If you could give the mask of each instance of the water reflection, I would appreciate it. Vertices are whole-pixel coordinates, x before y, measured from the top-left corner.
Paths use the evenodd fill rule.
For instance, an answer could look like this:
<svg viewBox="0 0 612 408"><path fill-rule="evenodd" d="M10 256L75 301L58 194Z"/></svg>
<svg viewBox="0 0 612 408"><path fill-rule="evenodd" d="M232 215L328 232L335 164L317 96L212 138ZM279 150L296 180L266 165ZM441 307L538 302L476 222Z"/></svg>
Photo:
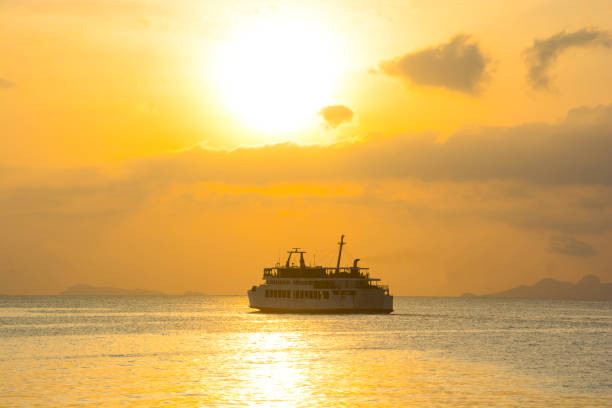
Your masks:
<svg viewBox="0 0 612 408"><path fill-rule="evenodd" d="M498 406L549 407L612 406L605 356L610 347L610 306L584 311L576 307L555 320L545 319L552 305L518 304L490 319L491 307L457 303L445 307L445 300L415 300L404 308L411 313L383 316L302 316L249 314L241 298L206 299L206 303L183 299L131 300L106 300L103 305L88 304L76 313L56 313L59 299L49 299L49 314L39 305L33 318L29 309L10 308L5 314L0 307L0 406L29 406L52 407L70 406L189 407L363 407ZM576 341L583 354L574 353L570 366L567 351ZM567 381L568 372L588 372L582 380ZM550 369L545 367L544 352L551 361ZM566 364L566 370L554 368ZM560 383L573 386L562 389ZM514 328L506 329L510 320Z"/></svg>
<svg viewBox="0 0 612 408"><path fill-rule="evenodd" d="M312 401L311 389L307 386L310 382L308 378L308 373L304 362L308 360L302 351L304 342L300 333L290 332L288 333L254 333L245 337L244 352L240 354L241 364L244 364L244 374L240 376L238 387L231 391L238 396L239 401L248 405L264 405L273 407L297 406L302 402Z"/></svg>

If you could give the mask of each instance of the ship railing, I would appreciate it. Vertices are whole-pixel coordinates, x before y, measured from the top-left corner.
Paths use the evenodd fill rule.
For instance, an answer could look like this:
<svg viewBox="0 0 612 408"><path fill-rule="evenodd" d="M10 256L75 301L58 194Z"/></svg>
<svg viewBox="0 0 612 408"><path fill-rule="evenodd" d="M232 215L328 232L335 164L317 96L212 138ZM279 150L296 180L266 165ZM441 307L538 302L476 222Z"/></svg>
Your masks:
<svg viewBox="0 0 612 408"><path fill-rule="evenodd" d="M264 271L264 277L276 277L277 275L277 269L275 268L265 268Z"/></svg>
<svg viewBox="0 0 612 408"><path fill-rule="evenodd" d="M388 296L389 292L389 286L387 285L378 284L377 282L373 282L369 284L378 289L383 290Z"/></svg>
<svg viewBox="0 0 612 408"><path fill-rule="evenodd" d="M336 268L331 267L327 268L322 268L325 272L326 277L354 277L369 278L369 268L357 267L344 267ZM281 267L264 268L264 277L278 277L278 270L281 269L285 270L288 269L297 270L302 269L296 266L287 268Z"/></svg>

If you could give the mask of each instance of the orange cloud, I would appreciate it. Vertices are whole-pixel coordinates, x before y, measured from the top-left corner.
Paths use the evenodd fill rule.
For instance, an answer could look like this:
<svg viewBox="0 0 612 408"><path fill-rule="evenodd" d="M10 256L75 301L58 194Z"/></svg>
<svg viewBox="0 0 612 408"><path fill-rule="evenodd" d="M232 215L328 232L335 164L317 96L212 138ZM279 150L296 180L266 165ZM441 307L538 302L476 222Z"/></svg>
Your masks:
<svg viewBox="0 0 612 408"><path fill-rule="evenodd" d="M319 113L323 118L326 122L327 126L334 128L344 123L348 123L352 120L354 116L354 112L349 108L343 105L330 105L332 106L327 106L321 109Z"/></svg>
<svg viewBox="0 0 612 408"><path fill-rule="evenodd" d="M533 45L525 50L524 53L529 69L528 78L531 85L534 89L547 89L550 83L549 72L550 69L560 55L568 49L574 47L588 47L601 46L607 48L612 47L612 37L609 32L596 29L583 28L574 32L570 32L562 31L542 40L534 40Z"/></svg>
<svg viewBox="0 0 612 408"><path fill-rule="evenodd" d="M554 125L540 124L457 133L442 145L429 135L406 135L333 146L303 146L284 144L227 151L197 149L131 161L119 169L99 168L45 173L37 177L14 169L0 174L0 256L5 266L0 272L0 291L11 293L52 293L78 283L182 292L188 288L213 293L240 293L257 279L256 269L272 262L277 253L292 245L303 246L321 255L341 231L352 237L348 256L360 257L391 285L396 294L451 295L467 291L491 292L539 279L545 274L572 281L590 271L609 281L612 255L603 251L584 256L590 248L605 248L612 238L612 184L609 154L612 141L612 106L572 110L565 121ZM231 275L232 279L219 278L219 270Z"/></svg>
<svg viewBox="0 0 612 408"><path fill-rule="evenodd" d="M15 83L3 78L0 78L0 89L6 89L11 88L15 86Z"/></svg>
<svg viewBox="0 0 612 408"><path fill-rule="evenodd" d="M387 75L403 78L417 85L443 87L451 90L473 94L477 93L482 82L486 78L487 70L490 60L480 48L479 44L466 35L461 34L453 37L449 42L407 54L388 61L380 62L380 70Z"/></svg>

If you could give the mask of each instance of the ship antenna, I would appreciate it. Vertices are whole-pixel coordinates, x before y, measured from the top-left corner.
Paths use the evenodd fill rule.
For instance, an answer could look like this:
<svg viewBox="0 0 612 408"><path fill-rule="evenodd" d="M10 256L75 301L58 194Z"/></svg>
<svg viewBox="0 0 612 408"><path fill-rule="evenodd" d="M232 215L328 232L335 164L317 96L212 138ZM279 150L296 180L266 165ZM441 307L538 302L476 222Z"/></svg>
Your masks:
<svg viewBox="0 0 612 408"><path fill-rule="evenodd" d="M341 241L338 243L339 247L339 252L338 256L336 269L336 273L339 273L340 264L342 251L342 247L346 244L344 241L344 235L341 235Z"/></svg>

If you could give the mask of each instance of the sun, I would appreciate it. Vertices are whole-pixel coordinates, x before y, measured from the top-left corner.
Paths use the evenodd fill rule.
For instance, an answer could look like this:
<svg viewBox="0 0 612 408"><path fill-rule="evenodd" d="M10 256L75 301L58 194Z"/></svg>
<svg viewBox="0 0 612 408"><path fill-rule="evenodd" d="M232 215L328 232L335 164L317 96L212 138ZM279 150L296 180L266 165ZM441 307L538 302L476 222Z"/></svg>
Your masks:
<svg viewBox="0 0 612 408"><path fill-rule="evenodd" d="M254 130L276 134L302 130L316 120L316 112L332 99L338 87L341 70L341 50L332 31L319 22L297 18L282 18L278 16L252 20L219 47L215 82L220 99L227 110L245 126Z"/></svg>

